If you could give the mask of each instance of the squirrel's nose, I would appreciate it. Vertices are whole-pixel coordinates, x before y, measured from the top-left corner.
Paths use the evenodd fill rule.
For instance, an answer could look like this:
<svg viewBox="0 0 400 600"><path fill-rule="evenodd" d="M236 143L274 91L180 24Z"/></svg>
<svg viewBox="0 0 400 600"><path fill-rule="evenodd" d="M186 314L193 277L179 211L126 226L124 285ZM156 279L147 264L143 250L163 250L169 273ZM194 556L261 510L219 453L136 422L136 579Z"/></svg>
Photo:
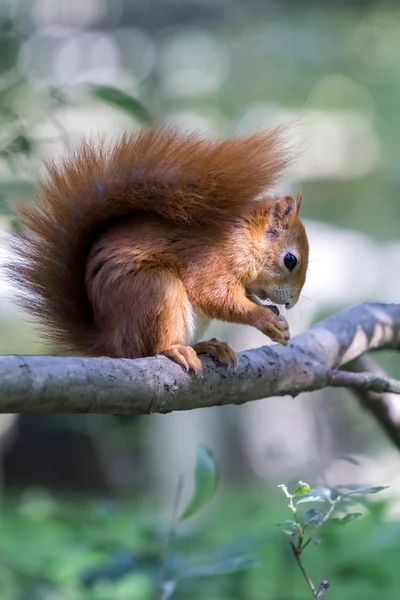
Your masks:
<svg viewBox="0 0 400 600"><path fill-rule="evenodd" d="M297 299L291 298L290 301L285 304L285 308L288 310L289 310L294 307L297 302Z"/></svg>

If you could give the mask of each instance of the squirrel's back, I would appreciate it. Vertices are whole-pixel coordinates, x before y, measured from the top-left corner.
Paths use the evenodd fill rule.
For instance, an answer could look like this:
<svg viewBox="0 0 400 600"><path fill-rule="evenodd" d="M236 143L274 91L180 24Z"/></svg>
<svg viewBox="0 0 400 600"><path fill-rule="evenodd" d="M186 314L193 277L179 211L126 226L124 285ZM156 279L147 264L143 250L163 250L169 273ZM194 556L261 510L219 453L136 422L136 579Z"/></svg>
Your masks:
<svg viewBox="0 0 400 600"><path fill-rule="evenodd" d="M13 239L13 260L7 271L20 290L19 302L44 325L48 336L61 349L90 355L99 353L92 309L85 285L85 266L91 247L98 236L114 223L136 212L155 214L168 221L188 227L195 226L211 227L241 213L248 203L273 184L289 160L283 148L281 131L277 129L227 141L211 141L194 134L185 135L174 129L152 127L138 132L127 134L114 144L84 142L79 151L64 158L61 164L48 163L48 179L40 184L38 200L35 204L18 208L22 229Z"/></svg>

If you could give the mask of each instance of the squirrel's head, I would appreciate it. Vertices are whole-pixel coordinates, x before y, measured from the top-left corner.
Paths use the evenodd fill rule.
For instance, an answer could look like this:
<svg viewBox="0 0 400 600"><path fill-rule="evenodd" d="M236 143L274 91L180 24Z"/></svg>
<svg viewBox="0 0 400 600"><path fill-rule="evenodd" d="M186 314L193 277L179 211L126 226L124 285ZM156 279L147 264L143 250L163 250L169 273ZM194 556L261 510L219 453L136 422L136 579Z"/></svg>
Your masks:
<svg viewBox="0 0 400 600"><path fill-rule="evenodd" d="M295 197L289 196L278 198L268 198L258 201L257 207L250 220L252 233L256 233L257 244L256 277L246 284L246 289L249 296L254 302L261 304L273 303L282 304L288 309L292 308L297 302L305 282L308 263L309 246L304 226L298 216L302 198L300 193Z"/></svg>

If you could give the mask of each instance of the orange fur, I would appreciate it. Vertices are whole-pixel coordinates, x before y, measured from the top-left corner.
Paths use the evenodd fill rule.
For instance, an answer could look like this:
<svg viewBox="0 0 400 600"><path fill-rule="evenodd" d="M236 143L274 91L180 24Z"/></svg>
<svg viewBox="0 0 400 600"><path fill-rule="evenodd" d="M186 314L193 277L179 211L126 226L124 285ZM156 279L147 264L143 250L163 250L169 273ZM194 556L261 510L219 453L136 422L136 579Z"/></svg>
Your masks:
<svg viewBox="0 0 400 600"><path fill-rule="evenodd" d="M183 347L190 344L194 329L194 310L213 318L252 325L283 344L288 342L287 324L262 305L260 298L270 292L271 301L294 305L304 283L308 259L307 237L298 216L301 198L268 198L263 196L288 162L281 140L281 131L274 130L228 141L208 141L196 135L185 136L175 130L153 127L136 134L127 134L115 146L83 144L79 152L65 158L61 166L48 164L48 180L40 185L39 202L19 209L24 232L14 236L15 259L7 269L22 291L20 302L45 325L48 337L62 350L86 355L136 358L164 352L185 364ZM283 265L283 255L287 250L297 254L298 266L290 273ZM188 364L194 368L192 356Z"/></svg>

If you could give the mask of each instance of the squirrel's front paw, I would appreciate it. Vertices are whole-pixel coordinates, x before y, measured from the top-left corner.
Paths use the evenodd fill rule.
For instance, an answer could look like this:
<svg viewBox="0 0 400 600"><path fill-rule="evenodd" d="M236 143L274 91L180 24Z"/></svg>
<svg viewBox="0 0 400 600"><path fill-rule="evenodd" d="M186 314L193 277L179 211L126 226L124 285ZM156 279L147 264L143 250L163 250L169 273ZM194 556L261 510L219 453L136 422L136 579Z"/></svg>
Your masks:
<svg viewBox="0 0 400 600"><path fill-rule="evenodd" d="M274 316L269 318L267 323L261 330L264 334L268 336L273 341L281 344L285 346L288 345L290 338L289 326L285 318L281 315L278 317Z"/></svg>

